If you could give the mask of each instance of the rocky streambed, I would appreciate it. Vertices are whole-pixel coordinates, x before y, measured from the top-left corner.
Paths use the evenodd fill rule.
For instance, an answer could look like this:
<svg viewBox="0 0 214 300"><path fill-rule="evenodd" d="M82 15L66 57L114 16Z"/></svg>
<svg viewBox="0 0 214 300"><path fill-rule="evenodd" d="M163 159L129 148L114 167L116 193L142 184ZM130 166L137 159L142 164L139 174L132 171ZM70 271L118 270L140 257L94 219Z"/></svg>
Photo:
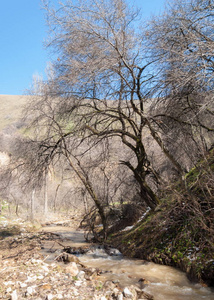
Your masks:
<svg viewBox="0 0 214 300"><path fill-rule="evenodd" d="M197 284L195 285L189 282L184 273L172 268L158 265L140 260L132 260L124 258L116 249L109 248L105 249L100 245L94 245L86 243L84 239L84 233L71 227L50 225L45 227L39 232L30 232L26 230L14 233L10 236L1 237L0 248L0 299L28 299L43 300L47 299L112 300L140 299L173 300L181 300L189 299L200 300L204 299L209 300L214 300L214 295L212 290Z"/></svg>
<svg viewBox="0 0 214 300"><path fill-rule="evenodd" d="M56 233L50 232L30 232L22 228L18 230L16 225L8 227L0 228L1 233L0 250L0 299L10 299L14 300L23 299L46 300L55 299L99 300L122 299L153 299L153 297L143 291L136 286L131 286L123 288L118 283L111 280L102 280L101 275L106 272L98 268L85 266L77 256L66 252L64 247L68 241L65 230L65 236L62 236L56 227ZM76 249L85 249L90 246L82 240L78 240L83 236L83 232L77 232L75 236L75 241ZM70 227L69 231L75 233Z"/></svg>
<svg viewBox="0 0 214 300"><path fill-rule="evenodd" d="M213 290L199 284L192 284L187 278L185 273L177 269L170 267L156 264L136 259L130 259L123 257L118 250L100 245L91 245L84 242L84 235L82 231L71 230L72 228L61 226L52 226L42 229L49 232L59 233L62 243L61 245L55 246L55 252L50 255L57 255L55 254L61 250L59 248L63 246L65 251L76 254L81 264L92 270L99 270L96 274L104 287L110 284L113 289L118 289L118 294L112 295L110 299L152 299L152 295L157 300L191 300L189 299L200 300L205 299L210 300L214 300L214 295ZM125 295L124 291L128 290L130 291L130 295ZM50 262L54 257L49 256ZM50 245L43 250L47 251Z"/></svg>

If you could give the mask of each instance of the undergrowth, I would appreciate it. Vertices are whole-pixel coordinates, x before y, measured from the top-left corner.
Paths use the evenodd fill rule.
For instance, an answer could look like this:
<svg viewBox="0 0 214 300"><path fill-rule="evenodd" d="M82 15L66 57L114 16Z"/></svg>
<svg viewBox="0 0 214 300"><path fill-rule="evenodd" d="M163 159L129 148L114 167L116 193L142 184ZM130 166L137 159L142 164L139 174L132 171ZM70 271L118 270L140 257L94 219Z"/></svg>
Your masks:
<svg viewBox="0 0 214 300"><path fill-rule="evenodd" d="M154 212L150 212L142 221L136 224L134 228L127 232L119 233L111 238L115 245L119 247L122 252L128 256L145 259L159 263L178 267L186 272L190 279L198 281L205 282L210 285L214 286L214 259L213 255L214 251L214 186L214 149L209 154L209 155L187 174L184 180L176 183L165 191L161 204Z"/></svg>

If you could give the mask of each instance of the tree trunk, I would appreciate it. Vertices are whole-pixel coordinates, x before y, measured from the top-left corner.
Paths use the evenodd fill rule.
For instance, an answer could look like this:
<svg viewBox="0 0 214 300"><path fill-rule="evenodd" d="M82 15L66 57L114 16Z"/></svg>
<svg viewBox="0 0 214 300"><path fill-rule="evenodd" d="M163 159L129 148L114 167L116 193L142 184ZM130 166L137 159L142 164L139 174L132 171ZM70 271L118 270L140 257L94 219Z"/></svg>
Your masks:
<svg viewBox="0 0 214 300"><path fill-rule="evenodd" d="M31 216L30 217L32 221L34 219L35 207L35 189L32 190L31 199Z"/></svg>
<svg viewBox="0 0 214 300"><path fill-rule="evenodd" d="M151 125L149 121L147 119L147 124L149 128L151 134L154 139L158 144L162 150L163 152L166 156L176 168L180 175L182 176L186 171L179 163L169 151L168 151L159 135L158 134Z"/></svg>
<svg viewBox="0 0 214 300"><path fill-rule="evenodd" d="M47 174L45 177L44 195L44 213L45 217L47 217L48 211L48 189L47 178Z"/></svg>
<svg viewBox="0 0 214 300"><path fill-rule="evenodd" d="M141 190L141 196L142 198L149 207L150 207L153 211L159 203L159 199L158 198L156 195L146 183L147 182L141 182L140 186Z"/></svg>
<svg viewBox="0 0 214 300"><path fill-rule="evenodd" d="M134 176L140 187L140 192L142 200L153 210L154 210L159 203L159 199L149 186L147 184L145 178L145 172L142 165L140 167L138 163L137 169L136 167L135 169L131 164L130 162L126 161L122 161L122 163L129 167L129 168L134 174Z"/></svg>
<svg viewBox="0 0 214 300"><path fill-rule="evenodd" d="M103 227L103 236L104 240L106 239L107 235L107 220L103 205L102 204L100 200L98 198L89 180L86 175L84 176L78 169L74 164L69 155L67 151L65 151L65 155L70 165L76 174L82 182L88 192L89 193L97 208L102 221Z"/></svg>

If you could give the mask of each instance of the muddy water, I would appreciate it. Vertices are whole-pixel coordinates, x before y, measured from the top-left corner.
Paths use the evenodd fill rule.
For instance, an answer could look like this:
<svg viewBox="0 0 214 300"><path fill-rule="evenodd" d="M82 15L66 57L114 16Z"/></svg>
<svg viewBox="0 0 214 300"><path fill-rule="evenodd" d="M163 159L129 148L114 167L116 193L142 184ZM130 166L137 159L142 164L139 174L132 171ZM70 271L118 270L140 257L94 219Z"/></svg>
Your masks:
<svg viewBox="0 0 214 300"><path fill-rule="evenodd" d="M134 284L140 287L139 279L144 278L145 280L144 291L148 292L154 296L155 300L200 300L204 299L209 300L214 300L214 291L199 284L194 284L189 281L184 273L174 268L160 265L140 260L127 259L121 256L123 255L111 256L107 255L101 247L96 247L86 254L78 256L80 260L86 267L94 267L108 272L102 275L101 280L112 280L120 283L120 285L124 287ZM46 227L42 229L45 231L52 232L62 235L60 236L64 239L62 243L66 246L77 247L89 246L85 241L83 231L77 231L73 228L56 226L53 227ZM61 249L58 244L53 245L53 241L49 246L47 243L44 250L52 249L53 250ZM47 256L49 261L52 259L50 252Z"/></svg>

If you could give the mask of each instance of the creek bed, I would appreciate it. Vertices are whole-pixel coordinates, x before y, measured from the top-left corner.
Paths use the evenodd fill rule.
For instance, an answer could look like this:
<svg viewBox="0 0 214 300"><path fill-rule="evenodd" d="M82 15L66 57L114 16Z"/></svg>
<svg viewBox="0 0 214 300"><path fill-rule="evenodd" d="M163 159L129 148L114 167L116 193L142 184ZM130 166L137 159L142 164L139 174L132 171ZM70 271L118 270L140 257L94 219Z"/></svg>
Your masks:
<svg viewBox="0 0 214 300"><path fill-rule="evenodd" d="M98 245L93 245L90 251L82 255L78 255L78 257L83 264L87 267L97 268L107 272L100 275L100 280L104 281L109 280L119 283L122 287L129 286L133 284L143 288L144 291L153 295L155 300L200 300L204 299L209 300L214 300L214 290L203 286L199 284L195 284L189 281L185 273L175 268L156 264L136 259L131 259L125 258L116 251L116 255L108 255L102 247ZM59 234L60 237L64 246L77 247L85 247L90 245L85 240L83 231L76 230L73 228L61 226L48 226L43 228L43 231ZM43 254L47 255L47 261L52 262L54 258L54 253L62 249L59 244L55 243L55 244L49 242L44 245ZM50 255L50 248L52 253ZM142 278L146 280L141 281Z"/></svg>

